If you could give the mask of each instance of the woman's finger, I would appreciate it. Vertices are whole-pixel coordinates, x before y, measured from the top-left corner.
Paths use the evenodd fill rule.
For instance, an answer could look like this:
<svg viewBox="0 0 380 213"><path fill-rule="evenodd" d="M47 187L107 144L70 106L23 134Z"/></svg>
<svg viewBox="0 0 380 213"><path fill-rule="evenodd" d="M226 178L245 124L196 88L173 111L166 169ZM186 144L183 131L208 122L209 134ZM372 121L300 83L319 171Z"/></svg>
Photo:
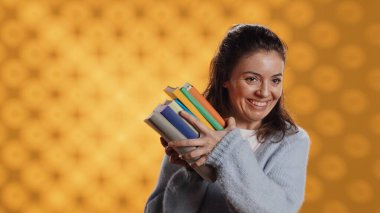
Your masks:
<svg viewBox="0 0 380 213"><path fill-rule="evenodd" d="M182 110L179 114L195 128L197 129L199 133L206 133L211 130L207 127L200 121L199 120L188 113L186 111Z"/></svg>
<svg viewBox="0 0 380 213"><path fill-rule="evenodd" d="M172 147L168 146L165 148L165 153L170 156L170 155L174 155L174 154L178 155L178 154Z"/></svg>
<svg viewBox="0 0 380 213"><path fill-rule="evenodd" d="M236 122L234 117L229 117L227 120L227 124L225 129L228 130L232 130L230 129L236 128Z"/></svg>
<svg viewBox="0 0 380 213"><path fill-rule="evenodd" d="M185 159L187 161L193 161L193 160L198 158L208 153L207 149L202 147L203 148L199 147L194 150L186 153L184 153L182 155L183 159Z"/></svg>
<svg viewBox="0 0 380 213"><path fill-rule="evenodd" d="M185 147L198 146L202 146L204 145L204 141L203 140L195 139L190 139L186 140L174 141L169 142L168 146L171 147Z"/></svg>
<svg viewBox="0 0 380 213"><path fill-rule="evenodd" d="M163 147L167 147L168 146L168 142L162 137L160 137L160 141Z"/></svg>
<svg viewBox="0 0 380 213"><path fill-rule="evenodd" d="M201 166L205 164L207 159L206 160L206 156L204 156L200 158L199 159L192 163L191 164L190 166L193 168Z"/></svg>
<svg viewBox="0 0 380 213"><path fill-rule="evenodd" d="M173 155L169 157L169 162L175 164L181 165L184 166L188 166L188 163L185 161L179 158L178 155Z"/></svg>

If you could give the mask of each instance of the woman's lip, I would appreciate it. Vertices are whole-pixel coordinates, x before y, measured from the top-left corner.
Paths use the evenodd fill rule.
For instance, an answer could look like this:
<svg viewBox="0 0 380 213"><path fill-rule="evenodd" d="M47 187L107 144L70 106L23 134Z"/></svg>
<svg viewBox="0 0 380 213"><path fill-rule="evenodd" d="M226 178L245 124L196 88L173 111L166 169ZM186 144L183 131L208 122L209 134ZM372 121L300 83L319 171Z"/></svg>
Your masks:
<svg viewBox="0 0 380 213"><path fill-rule="evenodd" d="M264 108L269 105L269 102L271 101L257 101L253 99L247 99L247 100L252 106L260 108Z"/></svg>

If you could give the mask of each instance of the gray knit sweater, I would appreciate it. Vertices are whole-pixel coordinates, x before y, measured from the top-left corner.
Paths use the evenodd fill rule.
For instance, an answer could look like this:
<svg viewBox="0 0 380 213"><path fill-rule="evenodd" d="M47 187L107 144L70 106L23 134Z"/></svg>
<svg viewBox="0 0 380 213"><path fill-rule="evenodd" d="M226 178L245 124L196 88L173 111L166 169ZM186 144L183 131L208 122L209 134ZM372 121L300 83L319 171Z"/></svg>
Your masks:
<svg viewBox="0 0 380 213"><path fill-rule="evenodd" d="M197 173L169 163L167 155L165 156L156 188L149 198L145 207L145 212L172 212L176 213L215 212L244 212L267 213L280 213L297 212L301 206L304 198L306 171L310 141L308 134L300 127L298 133L288 135L279 143L272 142L274 137L269 138L253 152L248 142L243 139L238 129L231 130L216 146L208 157L206 164L213 166L217 173L217 180L213 183L204 181Z"/></svg>

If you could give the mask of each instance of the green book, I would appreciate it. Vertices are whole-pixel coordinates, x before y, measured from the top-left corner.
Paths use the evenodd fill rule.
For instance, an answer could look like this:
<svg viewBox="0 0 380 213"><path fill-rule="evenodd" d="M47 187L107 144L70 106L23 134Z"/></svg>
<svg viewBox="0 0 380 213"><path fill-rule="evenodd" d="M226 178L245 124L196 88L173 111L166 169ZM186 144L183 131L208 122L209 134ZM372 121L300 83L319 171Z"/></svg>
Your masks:
<svg viewBox="0 0 380 213"><path fill-rule="evenodd" d="M215 119L196 99L192 96L188 90L189 89L192 87L189 83L185 83L185 84L180 90L185 96L198 110L207 121L212 125L214 129L220 131L224 129Z"/></svg>

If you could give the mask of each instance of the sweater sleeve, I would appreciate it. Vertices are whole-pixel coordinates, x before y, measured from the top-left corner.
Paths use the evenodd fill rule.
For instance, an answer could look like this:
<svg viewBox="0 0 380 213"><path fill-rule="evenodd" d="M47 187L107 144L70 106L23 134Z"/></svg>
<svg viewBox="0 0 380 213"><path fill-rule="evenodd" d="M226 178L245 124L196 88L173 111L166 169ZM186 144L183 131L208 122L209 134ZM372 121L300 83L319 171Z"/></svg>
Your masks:
<svg viewBox="0 0 380 213"><path fill-rule="evenodd" d="M162 165L160 174L157 185L153 192L148 199L144 212L148 213L149 212L155 213L160 212L179 212L184 213L189 212L195 212L199 209L207 189L208 183L201 178L195 171L190 171L184 167L169 163L167 155L165 155Z"/></svg>
<svg viewBox="0 0 380 213"><path fill-rule="evenodd" d="M149 197L145 207L145 211L143 212L162 212L162 204L164 192L170 178L174 173L180 169L180 166L173 164L169 163L169 156L165 155L162 162L161 167L160 173L157 184L154 190L150 196Z"/></svg>
<svg viewBox="0 0 380 213"><path fill-rule="evenodd" d="M216 168L217 174L217 181L231 209L236 212L255 212L276 213L297 212L302 204L304 197L306 174L306 170L310 141L306 133L303 129L299 128L299 132L291 136L288 136L281 142L265 164L264 169L260 166L254 153L250 147L248 142L241 137L238 129L231 130L217 145L209 156L206 163L211 165Z"/></svg>

